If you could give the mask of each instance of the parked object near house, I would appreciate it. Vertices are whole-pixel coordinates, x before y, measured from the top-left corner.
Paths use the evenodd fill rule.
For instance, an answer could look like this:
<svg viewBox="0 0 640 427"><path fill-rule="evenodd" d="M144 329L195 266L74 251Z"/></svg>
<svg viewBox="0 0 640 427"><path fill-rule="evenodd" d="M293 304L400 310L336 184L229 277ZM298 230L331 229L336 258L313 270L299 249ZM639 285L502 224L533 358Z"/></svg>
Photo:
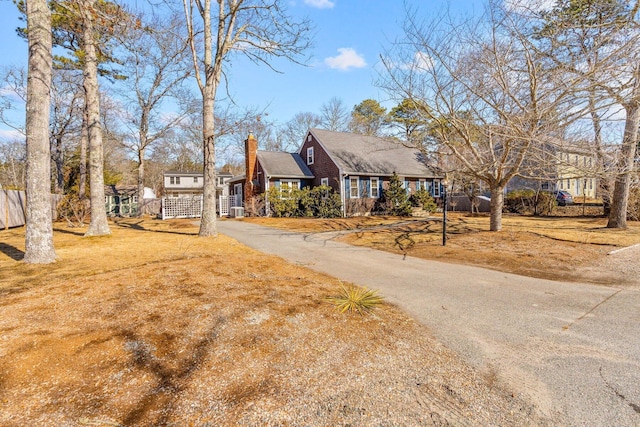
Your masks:
<svg viewBox="0 0 640 427"><path fill-rule="evenodd" d="M441 197L441 176L426 165L425 160L418 150L382 138L342 132L336 132L313 128L309 130L301 147L297 153L257 151L257 140L250 134L245 147L247 176L235 178L230 181L230 191L247 205L254 196L264 193L272 186L283 188L302 188L308 186L314 187L322 185L329 186L340 195L344 216L369 214L378 209L382 209L382 200L383 192L394 172L401 178L408 195L422 188L426 189L435 199Z"/></svg>

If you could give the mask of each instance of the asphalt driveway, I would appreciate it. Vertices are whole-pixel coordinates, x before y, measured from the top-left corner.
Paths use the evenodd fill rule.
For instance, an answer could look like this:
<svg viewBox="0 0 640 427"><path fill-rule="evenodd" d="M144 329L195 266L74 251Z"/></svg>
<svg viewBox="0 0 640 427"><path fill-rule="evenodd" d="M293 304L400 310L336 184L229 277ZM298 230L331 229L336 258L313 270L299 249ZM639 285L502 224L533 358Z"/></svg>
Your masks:
<svg viewBox="0 0 640 427"><path fill-rule="evenodd" d="M520 276L479 268L418 259L335 242L331 233L305 234L284 231L239 221L218 221L218 231L260 251L280 256L292 262L356 284L379 290L386 298L432 330L438 339L484 373L512 392L527 397L556 425L595 426L640 426L640 290L558 282Z"/></svg>

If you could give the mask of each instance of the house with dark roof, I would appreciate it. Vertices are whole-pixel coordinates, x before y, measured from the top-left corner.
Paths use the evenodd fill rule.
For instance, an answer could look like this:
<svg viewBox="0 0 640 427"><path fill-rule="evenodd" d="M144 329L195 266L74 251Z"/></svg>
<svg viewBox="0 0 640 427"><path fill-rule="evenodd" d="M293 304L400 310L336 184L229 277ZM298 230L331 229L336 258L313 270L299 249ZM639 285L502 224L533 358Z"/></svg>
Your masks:
<svg viewBox="0 0 640 427"><path fill-rule="evenodd" d="M332 187L340 195L345 216L369 214L379 206L384 189L388 187L389 181L394 172L400 177L408 194L424 188L437 199L441 194L441 176L427 166L425 160L419 150L382 138L342 132L336 132L313 128L309 130L302 145L297 153L257 151L257 142L251 134L245 142L246 175L232 179L230 193L236 195L236 206L241 199L246 207L254 196L264 193L272 186L298 188L325 185Z"/></svg>
<svg viewBox="0 0 640 427"><path fill-rule="evenodd" d="M346 216L370 213L376 209L392 175L396 173L401 179L408 195L425 188L434 198L441 198L441 177L436 171L429 167L420 151L397 142L382 138L343 132L337 132L312 128L308 133L298 152L314 176L311 185L329 185L340 194L344 212Z"/></svg>

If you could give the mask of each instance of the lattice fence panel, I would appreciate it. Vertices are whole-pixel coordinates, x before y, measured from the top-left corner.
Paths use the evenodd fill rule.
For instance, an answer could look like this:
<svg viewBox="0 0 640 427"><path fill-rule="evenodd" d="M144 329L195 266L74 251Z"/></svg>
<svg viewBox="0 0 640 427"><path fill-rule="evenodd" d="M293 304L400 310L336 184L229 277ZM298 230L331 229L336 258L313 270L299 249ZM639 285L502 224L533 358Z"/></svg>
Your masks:
<svg viewBox="0 0 640 427"><path fill-rule="evenodd" d="M179 218L200 218L202 213L203 201L202 196L197 196L195 197L163 198L162 201L162 219Z"/></svg>

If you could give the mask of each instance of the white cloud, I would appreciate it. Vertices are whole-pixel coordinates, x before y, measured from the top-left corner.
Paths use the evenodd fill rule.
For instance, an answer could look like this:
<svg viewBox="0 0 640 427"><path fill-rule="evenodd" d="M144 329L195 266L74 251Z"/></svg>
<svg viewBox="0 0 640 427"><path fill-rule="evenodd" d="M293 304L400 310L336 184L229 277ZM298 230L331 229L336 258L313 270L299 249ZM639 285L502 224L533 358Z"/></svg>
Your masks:
<svg viewBox="0 0 640 427"><path fill-rule="evenodd" d="M23 141L25 137L20 131L12 129L0 129L0 141L10 142L13 141Z"/></svg>
<svg viewBox="0 0 640 427"><path fill-rule="evenodd" d="M328 0L303 0L306 5L320 9L329 9L334 7L335 6L335 2Z"/></svg>
<svg viewBox="0 0 640 427"><path fill-rule="evenodd" d="M509 9L515 11L519 13L534 12L539 12L543 10L548 10L552 9L555 4L555 0L504 0L504 3L508 10Z"/></svg>
<svg viewBox="0 0 640 427"><path fill-rule="evenodd" d="M429 70L433 68L433 60L427 53L418 51L414 56L414 61L411 65L412 69L419 71L425 71Z"/></svg>
<svg viewBox="0 0 640 427"><path fill-rule="evenodd" d="M348 70L352 68L362 68L367 66L366 62L363 56L357 53L354 49L350 48L339 48L338 51L339 55L332 57L325 58L324 62L328 66L333 69L338 69L344 71Z"/></svg>

